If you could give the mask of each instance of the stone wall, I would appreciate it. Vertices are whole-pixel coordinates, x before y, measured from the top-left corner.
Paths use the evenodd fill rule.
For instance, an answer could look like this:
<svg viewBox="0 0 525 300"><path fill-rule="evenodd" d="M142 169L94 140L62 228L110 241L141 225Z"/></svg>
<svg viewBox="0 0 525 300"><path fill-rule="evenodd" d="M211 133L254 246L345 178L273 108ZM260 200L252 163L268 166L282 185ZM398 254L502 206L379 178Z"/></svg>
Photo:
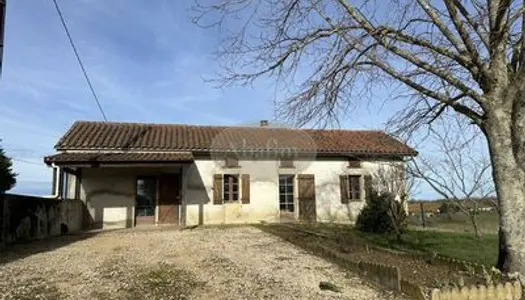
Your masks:
<svg viewBox="0 0 525 300"><path fill-rule="evenodd" d="M1 214L0 245L7 245L19 242L24 242L68 233L81 231L84 227L84 220L85 208L83 202L79 200L60 200L29 196L10 194L0 195Z"/></svg>

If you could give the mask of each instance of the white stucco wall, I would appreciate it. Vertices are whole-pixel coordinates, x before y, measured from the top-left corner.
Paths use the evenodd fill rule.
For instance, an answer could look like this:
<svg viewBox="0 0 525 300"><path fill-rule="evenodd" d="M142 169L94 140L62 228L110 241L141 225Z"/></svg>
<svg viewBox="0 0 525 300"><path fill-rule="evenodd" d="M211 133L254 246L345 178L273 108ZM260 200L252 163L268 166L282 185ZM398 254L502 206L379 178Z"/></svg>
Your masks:
<svg viewBox="0 0 525 300"><path fill-rule="evenodd" d="M131 227L134 216L133 209L135 204L134 193L134 183L135 177L130 172L125 172L121 169L107 169L98 168L94 169L84 169L82 173L81 192L81 198L85 203L90 216L90 222L94 228L101 228L106 229Z"/></svg>
<svg viewBox="0 0 525 300"><path fill-rule="evenodd" d="M382 161L366 161L362 163L362 167L357 169L349 168L347 160L340 158L319 158L314 161L295 161L295 168L279 168L279 161L273 160L252 161L244 160L239 160L239 168L225 168L223 163L207 159L196 160L195 164L184 167L183 192L183 203L186 203L186 225L232 223L247 223L264 221L271 222L279 221L280 217L279 205L278 174L313 174L315 178L317 221L326 222L354 222L365 203L364 175L375 173L380 166L388 166L392 162ZM239 203L218 205L213 204L213 174L250 174L250 204ZM339 175L361 175L361 201L356 201L345 204L341 204ZM295 176L295 187L294 192L295 214L298 218L298 201L297 176Z"/></svg>
<svg viewBox="0 0 525 300"><path fill-rule="evenodd" d="M183 191L183 201L186 205L186 225L233 223L245 223L261 221L273 222L279 220L278 179L278 169L275 161L239 161L240 168L226 168L220 163L210 160L198 160L184 168ZM250 174L250 204L234 203L219 205L213 204L213 174ZM242 196L242 184L239 191Z"/></svg>
<svg viewBox="0 0 525 300"><path fill-rule="evenodd" d="M147 176L156 175L164 173L180 173L180 166L159 168L151 167L125 167L85 168L82 170L81 191L81 198L86 204L87 209L89 213L90 223L96 228L108 229L130 227L134 226L135 210L135 187L137 176Z"/></svg>
<svg viewBox="0 0 525 300"><path fill-rule="evenodd" d="M348 162L341 158L318 158L314 161L295 161L295 168L279 168L279 160L239 160L239 168L225 168L223 162L210 159L198 159L192 164L186 164L175 167L154 168L150 167L122 167L86 168L82 170L81 191L81 198L86 204L90 220L94 227L106 229L129 227L134 226L135 182L138 176L158 175L164 173L179 173L182 169L182 192L181 225L237 223L276 222L280 220L278 180L279 174L295 175L294 193L295 217L299 215L297 174L314 174L315 180L317 221L326 222L354 222L365 203L364 175L372 174L382 165L390 163L382 161L364 161L359 169L348 168ZM232 203L217 205L213 204L213 174L250 174L250 204ZM361 175L361 200L345 204L341 204L339 175ZM242 195L242 184L238 195Z"/></svg>

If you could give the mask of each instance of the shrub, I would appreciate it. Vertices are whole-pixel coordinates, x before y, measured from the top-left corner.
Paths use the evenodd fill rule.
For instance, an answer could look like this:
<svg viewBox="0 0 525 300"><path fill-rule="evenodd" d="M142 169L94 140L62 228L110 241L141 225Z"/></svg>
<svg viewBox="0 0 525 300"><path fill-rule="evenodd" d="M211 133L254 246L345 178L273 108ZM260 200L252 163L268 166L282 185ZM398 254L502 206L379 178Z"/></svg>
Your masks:
<svg viewBox="0 0 525 300"><path fill-rule="evenodd" d="M367 197L367 203L358 216L356 223L357 229L364 232L383 233L392 232L393 229L392 222L389 215L390 205L389 205L392 195L387 193L379 194L375 191L372 191Z"/></svg>
<svg viewBox="0 0 525 300"><path fill-rule="evenodd" d="M390 193L384 193L380 194L372 190L367 198L367 203L358 216L356 223L356 228L361 231L381 234L388 233L395 233L399 239L406 228L407 222L407 215L404 207L405 197L401 197L400 201L396 200L394 195Z"/></svg>
<svg viewBox="0 0 525 300"><path fill-rule="evenodd" d="M0 194L10 189L14 186L16 182L16 178L17 174L14 173L12 167L12 162L10 158L6 156L2 147L0 147Z"/></svg>

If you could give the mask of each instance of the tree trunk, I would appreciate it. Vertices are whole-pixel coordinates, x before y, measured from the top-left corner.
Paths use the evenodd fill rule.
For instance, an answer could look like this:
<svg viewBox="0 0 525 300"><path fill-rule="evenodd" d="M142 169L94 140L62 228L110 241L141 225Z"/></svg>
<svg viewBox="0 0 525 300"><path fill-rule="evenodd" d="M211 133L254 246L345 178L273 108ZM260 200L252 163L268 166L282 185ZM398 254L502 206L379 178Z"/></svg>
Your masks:
<svg viewBox="0 0 525 300"><path fill-rule="evenodd" d="M470 219L472 224L475 235L478 238L482 237L481 236L477 222L476 215L476 210L474 210L470 215Z"/></svg>
<svg viewBox="0 0 525 300"><path fill-rule="evenodd" d="M487 119L485 126L485 130L492 162L493 174L500 211L499 220L499 254L497 267L504 272L520 272L522 284L524 283L525 267L525 172L519 158L525 150L524 136L517 134L522 128L516 129L515 108L507 108L503 107L499 109L493 109ZM524 115L525 109L519 109ZM514 120L508 117L512 115Z"/></svg>
<svg viewBox="0 0 525 300"><path fill-rule="evenodd" d="M509 256L509 250L507 246L507 240L505 232L503 232L500 227L498 231L498 256L497 263L496 267L500 270L509 270L510 268L511 267L507 264L510 262L508 258Z"/></svg>

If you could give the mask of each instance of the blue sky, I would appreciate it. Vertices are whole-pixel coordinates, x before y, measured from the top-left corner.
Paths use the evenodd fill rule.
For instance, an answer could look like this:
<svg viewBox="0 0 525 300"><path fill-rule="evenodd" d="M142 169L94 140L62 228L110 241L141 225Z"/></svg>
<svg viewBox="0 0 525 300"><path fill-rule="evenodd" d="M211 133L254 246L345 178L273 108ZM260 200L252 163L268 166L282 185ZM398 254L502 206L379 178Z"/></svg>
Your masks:
<svg viewBox="0 0 525 300"><path fill-rule="evenodd" d="M104 109L110 121L136 121L140 122L233 125L273 118L273 101L280 96L268 79L257 82L251 87L237 87L217 89L203 79L212 77L218 70L212 54L222 34L218 29L201 29L190 22L190 1L96 0L58 0L72 35ZM14 157L15 170L19 174L17 187L10 192L42 195L50 192L51 172L42 162L42 156L53 153L53 145L75 120L101 120L101 116L83 77L51 0L17 0L8 2L3 70L0 82L0 137L8 155ZM383 128L385 122L401 104L389 103L382 105L387 95L378 91L376 102L356 107L345 116L341 125L346 128ZM433 193L423 188L421 197L432 197Z"/></svg>

